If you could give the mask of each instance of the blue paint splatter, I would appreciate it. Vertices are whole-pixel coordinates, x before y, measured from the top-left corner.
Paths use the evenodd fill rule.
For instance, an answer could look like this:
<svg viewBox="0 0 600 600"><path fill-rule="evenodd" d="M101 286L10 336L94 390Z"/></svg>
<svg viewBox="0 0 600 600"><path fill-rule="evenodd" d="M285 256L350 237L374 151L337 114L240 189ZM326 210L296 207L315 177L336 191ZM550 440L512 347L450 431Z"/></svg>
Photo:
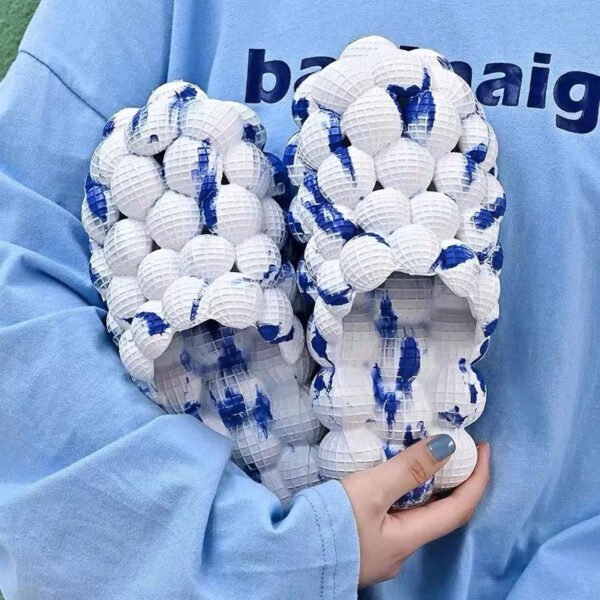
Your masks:
<svg viewBox="0 0 600 600"><path fill-rule="evenodd" d="M318 184L317 172L313 170L308 170L305 175L303 180L303 184L305 188L309 191L313 199L315 205L322 204L328 204L329 202L322 193ZM306 202L305 205L309 208Z"/></svg>
<svg viewBox="0 0 600 600"><path fill-rule="evenodd" d="M298 264L297 272L296 275L298 287L299 287L301 292L306 293L315 286L315 282L310 275L306 266L304 259L301 259Z"/></svg>
<svg viewBox="0 0 600 600"><path fill-rule="evenodd" d="M403 438L403 444L405 448L408 448L422 439L422 438L427 436L427 433L425 429L425 425L423 421L418 421L414 431L412 426L410 424L406 426Z"/></svg>
<svg viewBox="0 0 600 600"><path fill-rule="evenodd" d="M325 288L318 288L318 293L325 303L331 306L342 306L349 303L352 297L352 289L348 284L344 287L337 290L329 290Z"/></svg>
<svg viewBox="0 0 600 600"><path fill-rule="evenodd" d="M384 291L380 301L380 316L376 322L376 327L381 337L387 339L395 337L397 330L397 324L398 318L393 309L392 303L387 291Z"/></svg>
<svg viewBox="0 0 600 600"><path fill-rule="evenodd" d="M286 169L294 164L295 158L297 151L297 143L289 142L284 149L284 153L282 159L283 164Z"/></svg>
<svg viewBox="0 0 600 600"><path fill-rule="evenodd" d="M456 405L453 410L446 410L438 412L438 416L442 419L447 421L456 427L460 427L465 421L465 417L460 414L460 409Z"/></svg>
<svg viewBox="0 0 600 600"><path fill-rule="evenodd" d="M263 148L266 142L267 137L267 133L265 127L260 123L256 125L252 125L248 124L244 128L243 140L255 144L259 148Z"/></svg>
<svg viewBox="0 0 600 600"><path fill-rule="evenodd" d="M494 319L485 326L483 330L484 335L486 338L491 336L494 332L496 328L498 323L498 319Z"/></svg>
<svg viewBox="0 0 600 600"><path fill-rule="evenodd" d="M386 91L395 103L399 111L402 112L402 105L404 100L409 99L409 104L412 98L428 91L430 87L430 77L427 69L424 69L424 73L422 81L420 85L414 84L410 86L406 87L394 84L387 85Z"/></svg>
<svg viewBox="0 0 600 600"><path fill-rule="evenodd" d="M325 390L326 394L329 395L331 391L333 383L333 375L336 371L333 369L321 369L315 377L313 384L314 389L317 395ZM325 379L327 375L327 383Z"/></svg>
<svg viewBox="0 0 600 600"><path fill-rule="evenodd" d="M182 103L185 103L197 96L197 89L191 85L187 85L177 93L178 100Z"/></svg>
<svg viewBox="0 0 600 600"><path fill-rule="evenodd" d="M391 97L399 113L402 114L403 111L402 100L406 98L404 94L403 87L394 85L389 85L386 89L387 94Z"/></svg>
<svg viewBox="0 0 600 600"><path fill-rule="evenodd" d="M274 264L269 264L266 271L262 274L262 278L264 282L274 281L279 273L279 267Z"/></svg>
<svg viewBox="0 0 600 600"><path fill-rule="evenodd" d="M208 140L204 140L203 145L198 148L198 154L197 167L191 171L191 175L194 181L196 190L197 200L203 214L205 223L208 228L213 231L217 225L216 198L218 187L216 167L211 165L211 155L213 151Z"/></svg>
<svg viewBox="0 0 600 600"><path fill-rule="evenodd" d="M288 280L295 279L295 271L291 263L288 259L283 259L280 270L275 282L275 285L278 287L285 285Z"/></svg>
<svg viewBox="0 0 600 600"><path fill-rule="evenodd" d="M389 460L395 456L399 453L399 450L394 447L391 446L389 440L385 443L384 449L384 453L386 457L387 460Z"/></svg>
<svg viewBox="0 0 600 600"><path fill-rule="evenodd" d="M487 352L489 348L490 343L490 339L488 337L483 343L480 347L479 352L479 357L472 362L471 365L475 364L481 360Z"/></svg>
<svg viewBox="0 0 600 600"><path fill-rule="evenodd" d="M254 143L256 139L257 129L256 127L250 124L246 124L243 129L243 139L248 142L253 143Z"/></svg>
<svg viewBox="0 0 600 600"><path fill-rule="evenodd" d="M292 326L287 334L280 335L280 336L275 338L271 343L276 344L287 342L292 340L295 334L295 330L293 326Z"/></svg>
<svg viewBox="0 0 600 600"><path fill-rule="evenodd" d="M395 390L386 390L384 385L380 367L376 362L371 371L371 376L373 384L373 392L376 402L385 410L388 427L391 429L395 420L396 413L399 408L401 400L412 396L412 390L411 381L417 376L420 369L421 353L416 339L412 337L406 337L400 341L400 356L395 381Z"/></svg>
<svg viewBox="0 0 600 600"><path fill-rule="evenodd" d="M102 137L105 138L109 136L114 130L115 126L115 123L113 119L109 119L105 124L102 133Z"/></svg>
<svg viewBox="0 0 600 600"><path fill-rule="evenodd" d="M492 214L496 219L500 218L504 216L506 211L506 204L507 202L505 193L501 196L497 197L493 203L490 204L491 208Z"/></svg>
<svg viewBox="0 0 600 600"><path fill-rule="evenodd" d="M427 132L430 132L434 126L436 114L436 106L433 96L430 91L425 91L415 95L410 98L404 111L406 126L415 125L426 124Z"/></svg>
<svg viewBox="0 0 600 600"><path fill-rule="evenodd" d="M468 261L469 260L477 258L476 254L468 246L461 244L454 244L442 249L438 262L439 267L443 270L446 270L454 268Z"/></svg>
<svg viewBox="0 0 600 600"><path fill-rule="evenodd" d="M504 254L501 244L498 242L493 248L489 248L477 253L477 257L480 263L489 265L495 273L499 273L503 266Z"/></svg>
<svg viewBox="0 0 600 600"><path fill-rule="evenodd" d="M421 359L421 352L417 340L413 337L406 337L401 340L399 363L397 373L397 379L405 383L409 382L419 374Z"/></svg>
<svg viewBox="0 0 600 600"><path fill-rule="evenodd" d="M239 368L245 371L247 370L247 364L242 351L235 345L235 332L232 328L219 325L216 321L207 321L204 325L214 341L220 344L218 362L221 373L229 369Z"/></svg>
<svg viewBox="0 0 600 600"><path fill-rule="evenodd" d="M242 352L236 345L234 337L233 330L232 330L223 336L221 352L218 361L221 372L238 367L245 371L247 370L247 364Z"/></svg>
<svg viewBox="0 0 600 600"><path fill-rule="evenodd" d="M98 288L101 284L101 278L99 274L95 271L94 270L91 263L89 263L89 275L92 283L94 287Z"/></svg>
<svg viewBox="0 0 600 600"><path fill-rule="evenodd" d="M453 69L451 64L448 60L447 58L438 55L437 58L438 63L445 69L448 70L453 71Z"/></svg>
<svg viewBox="0 0 600 600"><path fill-rule="evenodd" d="M294 275L294 270L293 266L289 260L285 258L282 263L279 275L277 279L278 284L284 281L293 277Z"/></svg>
<svg viewBox="0 0 600 600"><path fill-rule="evenodd" d="M331 110L321 108L328 116L328 124L324 124L328 132L328 143L330 151L334 152L343 145L343 136L341 124L341 118L339 114Z"/></svg>
<svg viewBox="0 0 600 600"><path fill-rule="evenodd" d="M400 404L400 402L396 394L396 390L392 391L385 390L385 388L379 365L375 363L371 371L371 375L373 387L373 394L377 404L386 412L386 421L389 429L391 430L395 421L395 416Z"/></svg>
<svg viewBox="0 0 600 600"><path fill-rule="evenodd" d="M281 160L273 154L268 152L264 152L271 165L271 170L275 188L275 192L272 197L281 205L285 205L290 195L290 183L286 168Z"/></svg>
<svg viewBox="0 0 600 600"><path fill-rule="evenodd" d="M466 157L472 159L476 163L482 163L485 159L487 155L488 149L487 144L483 143L479 143L478 145L467 152L465 154Z"/></svg>
<svg viewBox="0 0 600 600"><path fill-rule="evenodd" d="M434 477L432 477L423 484L406 493L396 501L395 506L407 508L419 505L425 502L431 494L434 484Z"/></svg>
<svg viewBox="0 0 600 600"><path fill-rule="evenodd" d="M347 241L356 236L359 232L355 224L350 220L345 218L339 210L331 203L326 202L315 206L305 205L310 211L314 215L317 226L327 233L339 235L343 239Z"/></svg>
<svg viewBox="0 0 600 600"><path fill-rule="evenodd" d="M268 433L269 425L273 418L270 406L270 400L268 396L260 390L260 388L256 385L256 390L255 405L253 409L253 416L258 426L266 438L268 438Z"/></svg>
<svg viewBox="0 0 600 600"><path fill-rule="evenodd" d="M355 182L356 180L356 175L353 163L347 147L341 146L335 151L335 155L337 156L340 161L342 168L349 173L352 181Z"/></svg>
<svg viewBox="0 0 600 600"><path fill-rule="evenodd" d="M499 243L492 252L491 257L491 264L492 268L495 272L499 272L502 268L504 259L504 253L503 248Z"/></svg>
<svg viewBox="0 0 600 600"><path fill-rule="evenodd" d="M132 380L136 387L150 399L156 402L156 389L152 383L139 381L140 380Z"/></svg>
<svg viewBox="0 0 600 600"><path fill-rule="evenodd" d="M297 285L304 299L308 302L313 303L314 301L311 295L311 291L316 291L316 285L314 281L307 270L305 261L302 258L298 263L296 274Z"/></svg>
<svg viewBox="0 0 600 600"><path fill-rule="evenodd" d="M190 321L193 322L196 320L197 315L201 299L203 295L203 291L201 291L192 302L192 304L190 312Z"/></svg>
<svg viewBox="0 0 600 600"><path fill-rule="evenodd" d="M486 384L483 376L477 368L473 367L472 368L472 369L476 376L478 380L481 389L485 394L486 392Z"/></svg>
<svg viewBox="0 0 600 600"><path fill-rule="evenodd" d="M293 100L292 105L292 114L294 118L298 118L302 124L308 118L309 114L309 102L307 98L302 97L297 100Z"/></svg>
<svg viewBox="0 0 600 600"><path fill-rule="evenodd" d="M375 239L380 243L388 247L390 247L389 243L380 235L372 232L362 232L356 237L371 237Z"/></svg>
<svg viewBox="0 0 600 600"><path fill-rule="evenodd" d="M170 100L169 107L169 119L171 120L176 119L177 121L180 117L186 104L197 96L197 91L192 85L186 85L181 90L174 92Z"/></svg>
<svg viewBox="0 0 600 600"><path fill-rule="evenodd" d="M258 325L257 329L259 333L264 340L268 342L272 342L278 337L280 330L280 326L272 324L266 324L264 325Z"/></svg>
<svg viewBox="0 0 600 600"><path fill-rule="evenodd" d="M225 426L230 430L234 430L242 426L247 417L247 410L244 396L238 391L230 387L225 387L225 399L217 401L212 391L210 393L211 398L216 407Z"/></svg>
<svg viewBox="0 0 600 600"><path fill-rule="evenodd" d="M303 228L301 223L295 216L291 207L285 214L286 223L288 230L296 239L302 243L302 241L306 233Z"/></svg>
<svg viewBox="0 0 600 600"><path fill-rule="evenodd" d="M470 402L471 404L475 404L477 403L478 393L476 388L474 384L469 384Z"/></svg>
<svg viewBox="0 0 600 600"><path fill-rule="evenodd" d="M180 361L184 368L188 371L192 371L194 370L192 358L188 351L184 349L181 353L180 356Z"/></svg>
<svg viewBox="0 0 600 600"><path fill-rule="evenodd" d="M106 195L107 188L101 184L92 179L92 177L88 174L85 181L85 197L90 211L95 217L99 218L102 222L106 222L108 214L108 204Z"/></svg>
<svg viewBox="0 0 600 600"><path fill-rule="evenodd" d="M473 214L472 220L477 230L486 230L490 228L495 222L495 218L494 213L487 209L483 208Z"/></svg>
<svg viewBox="0 0 600 600"><path fill-rule="evenodd" d="M424 92L430 89L431 83L431 78L428 70L425 66L424 71L423 78L421 86L421 91Z"/></svg>
<svg viewBox="0 0 600 600"><path fill-rule="evenodd" d="M465 155L466 162L465 167L465 178L468 183L468 187L473 183L476 171L477 171L477 164L470 155Z"/></svg>
<svg viewBox="0 0 600 600"><path fill-rule="evenodd" d="M200 402L186 402L184 406L184 413L195 417L201 421L202 419L200 414L200 410L201 406Z"/></svg>
<svg viewBox="0 0 600 600"><path fill-rule="evenodd" d="M159 316L155 312L143 311L136 313L135 317L142 319L145 321L148 332L150 336L159 335L164 334L167 330L170 325Z"/></svg>
<svg viewBox="0 0 600 600"><path fill-rule="evenodd" d="M130 123L130 127L134 133L147 119L148 114L148 110L146 105L142 106L134 115Z"/></svg>
<svg viewBox="0 0 600 600"><path fill-rule="evenodd" d="M311 340L311 344L313 349L319 357L329 361L327 354L327 342L320 333L315 326Z"/></svg>

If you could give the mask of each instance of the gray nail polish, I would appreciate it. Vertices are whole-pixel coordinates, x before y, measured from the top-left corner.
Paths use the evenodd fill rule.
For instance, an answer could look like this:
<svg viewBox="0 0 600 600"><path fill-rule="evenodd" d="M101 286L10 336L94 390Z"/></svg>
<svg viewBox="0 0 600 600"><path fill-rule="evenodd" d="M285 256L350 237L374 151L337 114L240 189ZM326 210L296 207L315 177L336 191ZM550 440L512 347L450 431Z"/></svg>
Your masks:
<svg viewBox="0 0 600 600"><path fill-rule="evenodd" d="M427 442L427 446L434 459L439 463L454 453L456 446L452 437L447 434L442 434L434 437L431 440Z"/></svg>

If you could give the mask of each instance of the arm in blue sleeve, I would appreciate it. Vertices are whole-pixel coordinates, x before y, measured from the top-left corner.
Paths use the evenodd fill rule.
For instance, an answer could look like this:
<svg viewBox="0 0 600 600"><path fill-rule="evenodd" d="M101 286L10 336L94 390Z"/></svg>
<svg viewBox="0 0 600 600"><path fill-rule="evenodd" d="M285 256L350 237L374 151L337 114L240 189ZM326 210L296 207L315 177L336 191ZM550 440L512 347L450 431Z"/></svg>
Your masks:
<svg viewBox="0 0 600 600"><path fill-rule="evenodd" d="M168 54L168 14L162 14L167 3L148 3L144 27L112 6L129 7L127 2L43 4L12 68L0 87L0 586L7 599L177 598L188 599L349 599L355 597L358 574L358 542L351 507L342 487L333 481L300 493L285 511L275 497L229 462L230 443L190 416L165 415L130 384L102 322L104 312L87 276L87 242L78 215L88 158L98 139L105 118L119 106L138 102L165 77ZM147 58L155 67L135 69L117 49L124 39L144 59L151 54L143 41L165 39L161 57ZM66 12L75 29L60 18Z"/></svg>

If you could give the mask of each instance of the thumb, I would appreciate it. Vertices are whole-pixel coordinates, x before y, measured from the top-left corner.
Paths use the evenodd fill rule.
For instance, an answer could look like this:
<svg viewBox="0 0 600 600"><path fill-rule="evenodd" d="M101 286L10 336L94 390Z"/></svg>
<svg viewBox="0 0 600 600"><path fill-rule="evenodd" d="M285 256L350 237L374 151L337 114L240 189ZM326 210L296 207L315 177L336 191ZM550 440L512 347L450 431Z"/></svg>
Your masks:
<svg viewBox="0 0 600 600"><path fill-rule="evenodd" d="M443 467L455 450L457 445L449 434L441 434L416 443L386 462L376 467L369 472L370 481L369 486L373 490L378 490L378 496L382 504L382 509L387 510L398 498L424 483Z"/></svg>

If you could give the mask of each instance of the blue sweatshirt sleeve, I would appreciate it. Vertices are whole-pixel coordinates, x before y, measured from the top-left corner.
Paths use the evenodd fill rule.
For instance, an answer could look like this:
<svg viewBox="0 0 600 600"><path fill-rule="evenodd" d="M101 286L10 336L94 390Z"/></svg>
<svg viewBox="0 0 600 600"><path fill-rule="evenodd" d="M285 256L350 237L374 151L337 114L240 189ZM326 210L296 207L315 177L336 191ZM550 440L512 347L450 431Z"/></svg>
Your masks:
<svg viewBox="0 0 600 600"><path fill-rule="evenodd" d="M355 597L358 574L358 541L351 506L342 487L333 481L302 492L285 510L274 496L230 463L230 443L190 416L165 415L130 383L103 325L104 310L87 277L87 240L78 217L88 160L107 116L122 106L138 103L165 78L168 69L170 6L167 2L77 2L44 2L30 27L17 59L0 88L0 587L8 600L19 599L171 598L192 599L350 599Z"/></svg>

